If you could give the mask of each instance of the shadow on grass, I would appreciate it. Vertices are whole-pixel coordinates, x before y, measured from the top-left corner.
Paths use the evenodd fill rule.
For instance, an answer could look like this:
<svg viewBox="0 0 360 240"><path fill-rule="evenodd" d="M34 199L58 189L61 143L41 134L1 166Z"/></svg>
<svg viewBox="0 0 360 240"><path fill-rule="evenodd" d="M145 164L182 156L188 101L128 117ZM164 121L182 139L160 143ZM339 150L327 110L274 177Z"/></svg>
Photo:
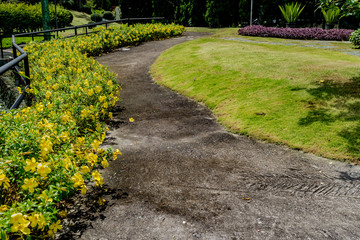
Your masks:
<svg viewBox="0 0 360 240"><path fill-rule="evenodd" d="M344 126L343 130L338 133L338 134L347 141L348 151L359 156L360 154L360 76L357 76L346 82L341 82L333 80L329 80L317 86L319 87L307 89L308 92L315 98L313 102L309 101L309 106L310 110L307 116L299 120L298 124L302 126L307 126L316 122L320 122L325 124L329 124L335 121L342 121ZM346 127L346 122L351 122L352 128Z"/></svg>

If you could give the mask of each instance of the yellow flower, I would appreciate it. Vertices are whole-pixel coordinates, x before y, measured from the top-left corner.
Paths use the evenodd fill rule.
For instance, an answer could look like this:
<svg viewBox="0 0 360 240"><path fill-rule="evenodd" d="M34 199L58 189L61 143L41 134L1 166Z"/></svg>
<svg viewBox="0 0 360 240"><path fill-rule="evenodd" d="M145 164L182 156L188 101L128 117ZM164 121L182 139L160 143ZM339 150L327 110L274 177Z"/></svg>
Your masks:
<svg viewBox="0 0 360 240"><path fill-rule="evenodd" d="M13 224L11 228L12 233L13 232L16 232L20 231L23 233L27 235L30 234L30 230L28 227L30 223L30 221L26 220L26 218L20 213L16 213L12 215L11 214L11 218L9 222Z"/></svg>
<svg viewBox="0 0 360 240"><path fill-rule="evenodd" d="M82 166L80 172L84 174L89 173L90 172L90 168L87 166Z"/></svg>
<svg viewBox="0 0 360 240"><path fill-rule="evenodd" d="M53 145L51 141L48 137L44 136L41 140L39 146L40 144L41 150L41 155L43 158L47 158L46 155L54 150L52 148Z"/></svg>
<svg viewBox="0 0 360 240"><path fill-rule="evenodd" d="M81 110L80 116L83 118L85 118L89 115L90 111L86 109L82 109L84 110Z"/></svg>
<svg viewBox="0 0 360 240"><path fill-rule="evenodd" d="M103 161L100 163L102 164L104 168L108 167L109 165L108 161L104 158L103 157Z"/></svg>
<svg viewBox="0 0 360 240"><path fill-rule="evenodd" d="M98 185L102 186L103 184L103 179L101 175L98 171L94 171L92 174L93 177L96 183L96 186L100 186Z"/></svg>
<svg viewBox="0 0 360 240"><path fill-rule="evenodd" d="M83 184L80 188L81 194L85 195L87 192L87 187L84 185Z"/></svg>
<svg viewBox="0 0 360 240"><path fill-rule="evenodd" d="M108 103L106 102L104 102L103 106L106 110L108 107Z"/></svg>
<svg viewBox="0 0 360 240"><path fill-rule="evenodd" d="M29 171L34 172L36 169L36 167L38 164L35 159L36 158L31 158L31 160L27 159L26 162L27 165L26 165L24 169L27 171Z"/></svg>
<svg viewBox="0 0 360 240"><path fill-rule="evenodd" d="M96 164L98 157L97 155L93 153L90 153L86 155L85 158L86 158L88 163L92 166L94 166Z"/></svg>
<svg viewBox="0 0 360 240"><path fill-rule="evenodd" d="M7 205L1 205L0 208L0 212L4 212L8 210L9 209Z"/></svg>
<svg viewBox="0 0 360 240"><path fill-rule="evenodd" d="M68 215L67 211L65 210L63 210L58 213L59 217L64 218Z"/></svg>
<svg viewBox="0 0 360 240"><path fill-rule="evenodd" d="M40 103L35 106L36 107L36 111L40 113L41 112L42 112L44 107L42 103Z"/></svg>
<svg viewBox="0 0 360 240"><path fill-rule="evenodd" d="M65 142L70 139L69 134L70 133L66 131L62 133L60 137L63 142Z"/></svg>
<svg viewBox="0 0 360 240"><path fill-rule="evenodd" d="M49 230L48 232L49 236L54 237L54 234L63 227L60 225L61 221L59 219L57 222L50 225Z"/></svg>
<svg viewBox="0 0 360 240"><path fill-rule="evenodd" d="M74 187L78 187L84 184L84 180L81 174L79 173L75 173L71 179L74 184Z"/></svg>
<svg viewBox="0 0 360 240"><path fill-rule="evenodd" d="M105 154L105 150L101 148L96 150L98 151L97 152L99 156L103 156Z"/></svg>
<svg viewBox="0 0 360 240"><path fill-rule="evenodd" d="M109 112L109 115L108 115L110 119L113 119L113 113L111 112Z"/></svg>
<svg viewBox="0 0 360 240"><path fill-rule="evenodd" d="M94 149L98 149L98 148L101 143L100 141L96 140L94 140L92 144L91 142L91 147Z"/></svg>
<svg viewBox="0 0 360 240"><path fill-rule="evenodd" d="M68 170L72 165L73 164L71 160L67 155L63 160L63 166Z"/></svg>
<svg viewBox="0 0 360 240"><path fill-rule="evenodd" d="M39 197L44 199L46 203L47 202L52 202L53 201L50 197L49 199L45 191L45 190L39 195Z"/></svg>
<svg viewBox="0 0 360 240"><path fill-rule="evenodd" d="M101 206L105 204L106 200L101 198L100 197L97 201L98 205Z"/></svg>
<svg viewBox="0 0 360 240"><path fill-rule="evenodd" d="M106 97L104 96L100 96L99 99L100 102L104 102L106 99Z"/></svg>
<svg viewBox="0 0 360 240"><path fill-rule="evenodd" d="M51 92L49 91L47 91L45 97L47 99L49 99L51 96Z"/></svg>
<svg viewBox="0 0 360 240"><path fill-rule="evenodd" d="M96 92L99 93L102 91L102 87L100 86L96 86L95 89ZM104 98L106 97L104 96L103 96ZM100 98L99 99L100 101Z"/></svg>
<svg viewBox="0 0 360 240"><path fill-rule="evenodd" d="M6 176L1 170L0 173L0 186L4 186L5 189L8 189L10 187L9 180Z"/></svg>
<svg viewBox="0 0 360 240"><path fill-rule="evenodd" d="M89 96L92 96L94 94L94 90L92 89L91 89L87 92Z"/></svg>
<svg viewBox="0 0 360 240"><path fill-rule="evenodd" d="M61 120L65 125L66 123L71 121L71 114L68 112L66 112L61 118Z"/></svg>
<svg viewBox="0 0 360 240"><path fill-rule="evenodd" d="M134 122L135 121L134 118L129 118L129 122Z"/></svg>
<svg viewBox="0 0 360 240"><path fill-rule="evenodd" d="M22 187L24 190L28 190L31 193L35 192L34 191L34 187L35 189L38 185L38 184L35 178L27 179L27 177L24 181L24 185L22 185Z"/></svg>
<svg viewBox="0 0 360 240"><path fill-rule="evenodd" d="M42 213L37 213L35 214L34 214L30 216L29 215L29 219L31 223L31 227L33 228L37 226L38 226L38 229L43 229L46 223L46 221Z"/></svg>
<svg viewBox="0 0 360 240"><path fill-rule="evenodd" d="M116 160L118 155L122 155L122 154L119 149L117 149L113 152L112 156L113 160Z"/></svg>
<svg viewBox="0 0 360 240"><path fill-rule="evenodd" d="M48 163L39 163L37 167L37 171L42 177L46 177L51 171L50 167L48 167Z"/></svg>

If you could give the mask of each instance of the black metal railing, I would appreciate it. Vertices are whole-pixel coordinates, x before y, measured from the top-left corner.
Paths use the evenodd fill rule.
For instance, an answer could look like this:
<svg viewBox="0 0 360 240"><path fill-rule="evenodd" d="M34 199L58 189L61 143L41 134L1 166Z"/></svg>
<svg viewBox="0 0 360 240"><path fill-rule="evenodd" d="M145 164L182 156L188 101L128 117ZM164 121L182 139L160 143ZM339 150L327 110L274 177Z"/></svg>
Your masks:
<svg viewBox="0 0 360 240"><path fill-rule="evenodd" d="M29 66L28 55L20 46L16 44L16 37L31 36L33 41L36 36L43 36L44 40L48 37L55 37L55 35L50 35L50 33L56 32L56 37L58 37L60 32L68 30L74 30L74 34L64 37L67 38L82 35L86 35L95 33L98 31L89 31L94 27L100 25L105 25L107 29L109 24L116 23L143 22L148 21L159 20L163 20L165 17L155 17L151 18L129 18L117 20L103 21L101 22L88 24L56 29L42 31L16 34L12 35L12 43L13 59L4 65L0 67L0 76L9 70L14 69L16 73L20 76L22 84L25 85L25 90L30 88L30 70ZM11 107L10 110L18 108L26 95L26 90L19 95L19 96ZM19 67L19 63L23 61L24 63L24 74L22 74ZM3 59L3 55L2 40L0 36L0 41L1 55ZM78 29L84 29L86 33L78 33ZM21 53L17 56L17 52Z"/></svg>

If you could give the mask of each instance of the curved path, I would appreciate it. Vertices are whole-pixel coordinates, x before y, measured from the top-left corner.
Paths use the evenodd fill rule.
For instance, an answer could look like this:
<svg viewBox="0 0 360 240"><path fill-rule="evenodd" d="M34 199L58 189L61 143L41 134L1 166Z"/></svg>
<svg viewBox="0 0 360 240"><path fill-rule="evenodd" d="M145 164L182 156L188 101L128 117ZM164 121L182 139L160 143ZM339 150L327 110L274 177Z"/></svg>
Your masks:
<svg viewBox="0 0 360 240"><path fill-rule="evenodd" d="M196 38L200 34L188 33L184 37L146 43L136 47L122 50L102 56L97 60L119 74L119 80L123 87L121 94L122 99L114 113L114 119L109 125L110 131L103 145L119 149L124 153L121 158L111 163L109 168L103 171L105 180L112 194L105 196L108 204L98 217L89 222L80 239L160 239L342 239L360 239L360 171L359 167L328 160L272 144L257 141L229 133L220 126L207 108L154 83L148 72L151 65L161 52L174 45ZM133 123L128 122L129 117L136 119Z"/></svg>

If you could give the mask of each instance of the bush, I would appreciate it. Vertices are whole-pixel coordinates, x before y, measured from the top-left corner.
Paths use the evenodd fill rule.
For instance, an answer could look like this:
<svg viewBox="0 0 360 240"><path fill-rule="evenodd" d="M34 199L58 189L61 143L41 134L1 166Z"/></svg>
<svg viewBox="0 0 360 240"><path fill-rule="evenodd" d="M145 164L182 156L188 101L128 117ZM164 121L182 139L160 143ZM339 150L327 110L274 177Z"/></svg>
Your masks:
<svg viewBox="0 0 360 240"><path fill-rule="evenodd" d="M91 20L94 22L101 22L103 17L103 15L98 13L93 13L91 16Z"/></svg>
<svg viewBox="0 0 360 240"><path fill-rule="evenodd" d="M254 25L252 26L248 26L244 28L240 28L238 31L239 36L240 35L248 36L269 37L283 38L294 39L319 40L328 40L345 41L349 40L349 37L353 30L343 29L334 29L326 30L319 28L286 28L266 27L259 25Z"/></svg>
<svg viewBox="0 0 360 240"><path fill-rule="evenodd" d="M354 48L360 48L360 29L359 29L355 31L350 35L349 41L356 47Z"/></svg>
<svg viewBox="0 0 360 240"><path fill-rule="evenodd" d="M0 113L0 239L46 239L53 236L56 231L61 227L61 218L65 217L64 201L77 191L86 194L88 183L92 181L96 188L102 186L103 180L97 169L107 167L109 159L116 159L119 151L106 150L99 148L105 137L105 120L112 117L111 108L116 103L119 87L116 76L94 60L87 57L101 54L117 47L133 45L143 41L165 38L180 34L184 31L183 26L154 24L129 26L125 24L107 29L98 26L96 34L68 39L56 39L43 43L32 43L23 48L29 55L31 79L31 88L26 91L36 99L31 107Z"/></svg>
<svg viewBox="0 0 360 240"><path fill-rule="evenodd" d="M10 3L4 2L0 4L0 23L1 21L0 29L3 33L8 34L15 32L25 32L41 30L43 25L42 22L41 4L29 5L22 3ZM73 20L73 16L69 11L59 7L57 9L57 14L58 26L61 27L69 26ZM50 17L50 23L52 28L55 28L55 9L54 5L49 5Z"/></svg>
<svg viewBox="0 0 360 240"><path fill-rule="evenodd" d="M112 12L108 11L105 11L103 14L103 18L107 20L114 20L115 18Z"/></svg>
<svg viewBox="0 0 360 240"><path fill-rule="evenodd" d="M87 5L83 5L81 11L85 13L89 14L93 13L91 11L91 7Z"/></svg>

